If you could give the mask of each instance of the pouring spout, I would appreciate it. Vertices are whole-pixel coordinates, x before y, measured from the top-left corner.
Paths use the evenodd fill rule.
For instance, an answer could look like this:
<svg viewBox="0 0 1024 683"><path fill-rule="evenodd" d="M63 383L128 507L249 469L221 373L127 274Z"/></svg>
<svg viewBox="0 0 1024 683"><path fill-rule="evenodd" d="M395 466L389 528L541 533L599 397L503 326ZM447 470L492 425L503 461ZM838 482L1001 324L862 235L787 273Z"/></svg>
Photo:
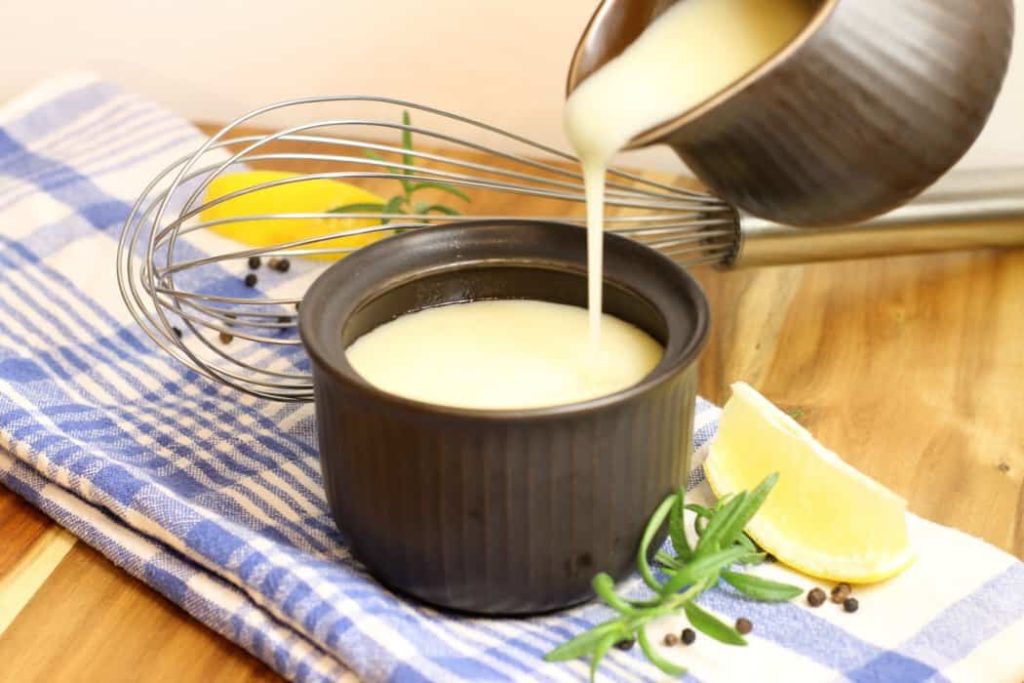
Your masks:
<svg viewBox="0 0 1024 683"><path fill-rule="evenodd" d="M624 51L660 14L673 4L675 0L603 0L595 11L583 32L574 52L567 74L566 96L570 95L581 82Z"/></svg>

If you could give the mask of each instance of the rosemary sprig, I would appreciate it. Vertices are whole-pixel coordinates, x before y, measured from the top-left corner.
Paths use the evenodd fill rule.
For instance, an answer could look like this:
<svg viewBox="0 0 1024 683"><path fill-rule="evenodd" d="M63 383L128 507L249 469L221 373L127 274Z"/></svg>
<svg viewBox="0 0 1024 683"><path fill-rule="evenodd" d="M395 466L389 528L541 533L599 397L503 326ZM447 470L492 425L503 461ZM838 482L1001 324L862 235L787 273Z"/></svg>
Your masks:
<svg viewBox="0 0 1024 683"><path fill-rule="evenodd" d="M633 600L615 593L613 578L604 572L595 576L592 583L595 593L618 614L549 652L544 659L555 663L589 655L592 682L603 657L616 642L636 640L649 661L666 674L677 677L687 671L664 658L651 643L646 631L648 623L662 617L683 612L694 628L721 642L734 645L746 645L746 640L735 628L698 606L695 600L700 594L724 580L736 590L753 599L774 602L788 601L801 593L802 589L729 569L734 563L755 564L765 559L743 529L757 512L778 480L778 474L771 474L753 490L724 497L712 508L684 503L683 488L665 499L654 512L645 528L637 555L637 569L644 582L656 594L649 600ZM673 555L659 550L653 558L664 579L659 579L648 560L651 542L667 519ZM684 509L695 513L694 528L699 540L692 548L684 530Z"/></svg>
<svg viewBox="0 0 1024 683"><path fill-rule="evenodd" d="M426 182L416 182L410 178L415 173L415 160L412 131L408 128L411 124L411 117L408 111L404 109L402 120L405 127L402 131L401 140L403 153L401 161L403 168L387 167L388 171L395 176L401 189L400 193L381 203L369 202L350 203L333 208L328 213L411 214L425 216L431 213L435 213L453 216L461 215L460 211L443 203L430 203L422 201L414 201L415 194L424 190L434 190L446 193L469 203L472 199L460 189L450 184L436 181ZM385 162L382 156L371 150L365 150L365 156L377 162ZM381 218L381 225L387 225L391 218Z"/></svg>

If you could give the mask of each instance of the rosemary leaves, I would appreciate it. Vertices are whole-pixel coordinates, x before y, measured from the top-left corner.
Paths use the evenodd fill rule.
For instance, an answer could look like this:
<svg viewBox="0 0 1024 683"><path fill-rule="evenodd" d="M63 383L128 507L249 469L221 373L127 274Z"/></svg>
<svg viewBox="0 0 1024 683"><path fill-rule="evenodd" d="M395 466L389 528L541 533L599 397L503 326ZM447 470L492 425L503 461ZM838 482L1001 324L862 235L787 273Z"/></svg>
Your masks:
<svg viewBox="0 0 1024 683"><path fill-rule="evenodd" d="M756 600L774 602L787 601L803 593L799 588L730 569L733 564L757 564L765 559L743 529L759 509L778 480L778 474L772 474L754 489L722 498L714 508L685 503L683 489L667 497L654 512L645 528L637 555L637 569L644 582L655 594L648 600L632 600L616 594L611 576L602 572L593 578L593 588L597 594L617 615L554 649L545 656L546 661L555 662L589 656L592 681L603 658L611 647L620 642L635 640L648 659L664 673L674 676L685 675L686 670L665 658L654 648L645 627L658 618L683 612L694 629L726 644L745 645L746 641L740 631L697 605L695 598L722 580L743 594ZM653 556L664 580L658 578L648 559L651 542L667 519L673 554L660 551ZM692 547L684 530L684 509L695 513L694 527L699 539Z"/></svg>

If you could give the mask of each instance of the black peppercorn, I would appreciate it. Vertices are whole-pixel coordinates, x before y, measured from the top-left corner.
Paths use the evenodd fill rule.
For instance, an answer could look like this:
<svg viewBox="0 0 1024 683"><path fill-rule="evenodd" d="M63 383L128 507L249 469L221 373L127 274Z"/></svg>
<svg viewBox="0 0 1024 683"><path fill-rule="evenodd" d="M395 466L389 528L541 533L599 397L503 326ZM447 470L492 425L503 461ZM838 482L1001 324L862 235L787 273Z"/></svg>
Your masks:
<svg viewBox="0 0 1024 683"><path fill-rule="evenodd" d="M826 593L820 588L817 587L808 592L807 601L811 607L817 607L823 604L826 599Z"/></svg>
<svg viewBox="0 0 1024 683"><path fill-rule="evenodd" d="M852 590L850 584L844 582L836 585L831 592L831 598L832 602L839 604L843 603L850 595Z"/></svg>
<svg viewBox="0 0 1024 683"><path fill-rule="evenodd" d="M244 281L245 285L249 287L253 287L257 284L258 280L257 276L253 273L245 275Z"/></svg>
<svg viewBox="0 0 1024 683"><path fill-rule="evenodd" d="M689 628L684 628L681 633L680 640L686 645L691 645L696 639L696 633L693 629Z"/></svg>
<svg viewBox="0 0 1024 683"><path fill-rule="evenodd" d="M746 635L750 633L753 629L753 625L751 621L746 618L742 617L737 619L735 623L735 627L736 631L742 635Z"/></svg>
<svg viewBox="0 0 1024 683"><path fill-rule="evenodd" d="M174 334L178 339L182 338L182 331L177 327L172 327L172 330Z"/></svg>
<svg viewBox="0 0 1024 683"><path fill-rule="evenodd" d="M258 269L261 265L261 258L258 256L252 256L248 258L248 267L253 270Z"/></svg>
<svg viewBox="0 0 1024 683"><path fill-rule="evenodd" d="M277 260L274 266L274 269L279 272L283 273L287 272L290 268L290 261L286 258L282 258Z"/></svg>
<svg viewBox="0 0 1024 683"><path fill-rule="evenodd" d="M679 637L673 633L669 633L664 636L663 642L665 646L672 647L677 645L680 641Z"/></svg>
<svg viewBox="0 0 1024 683"><path fill-rule="evenodd" d="M628 638L630 639L619 640L615 645L615 647L621 650L629 650L633 648L636 642L635 638Z"/></svg>
<svg viewBox="0 0 1024 683"><path fill-rule="evenodd" d="M846 612L851 613L856 612L859 608L859 603L857 599L852 597L846 598L843 603L843 608Z"/></svg>
<svg viewBox="0 0 1024 683"><path fill-rule="evenodd" d="M221 343L226 344L230 343L233 339L232 335L226 332L220 332L219 337Z"/></svg>

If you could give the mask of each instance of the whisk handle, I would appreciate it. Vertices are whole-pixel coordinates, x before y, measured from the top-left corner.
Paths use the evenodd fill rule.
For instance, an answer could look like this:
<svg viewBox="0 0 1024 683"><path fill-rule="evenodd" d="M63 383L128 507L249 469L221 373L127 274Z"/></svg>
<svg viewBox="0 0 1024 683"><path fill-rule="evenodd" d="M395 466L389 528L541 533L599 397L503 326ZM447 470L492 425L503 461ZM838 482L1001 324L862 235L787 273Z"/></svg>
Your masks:
<svg viewBox="0 0 1024 683"><path fill-rule="evenodd" d="M1016 170L1008 173L980 172L961 176L916 201L863 224L826 228L807 229L784 225L746 215L739 216L739 243L734 257L726 267L750 267L986 248L1024 247L1024 182L1007 182L1008 177L1023 178L1024 174Z"/></svg>

